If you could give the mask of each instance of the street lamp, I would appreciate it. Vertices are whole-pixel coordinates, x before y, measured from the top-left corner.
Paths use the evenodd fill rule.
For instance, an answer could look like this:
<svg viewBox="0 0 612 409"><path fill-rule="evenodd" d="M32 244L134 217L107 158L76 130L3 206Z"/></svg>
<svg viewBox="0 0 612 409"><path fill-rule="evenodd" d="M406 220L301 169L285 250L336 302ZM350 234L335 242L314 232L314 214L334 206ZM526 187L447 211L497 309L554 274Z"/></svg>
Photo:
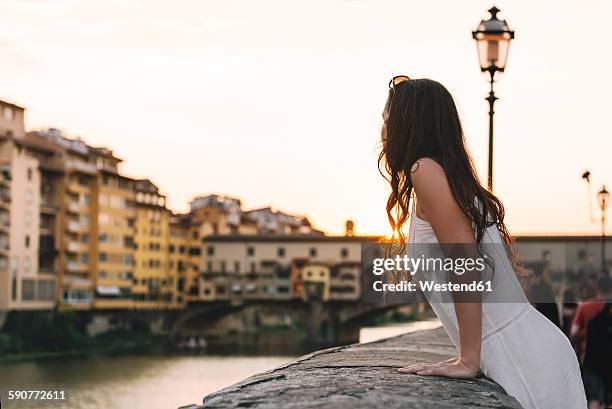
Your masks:
<svg viewBox="0 0 612 409"><path fill-rule="evenodd" d="M597 194L598 199L601 212L601 268L603 274L607 272L606 266L605 256L605 243L606 239L605 226L605 216L606 210L609 204L610 197L610 193L606 188L604 184L601 190Z"/></svg>
<svg viewBox="0 0 612 409"><path fill-rule="evenodd" d="M489 190L493 190L493 126L494 104L498 98L495 96L493 86L496 72L503 72L506 65L510 42L514 37L514 31L510 30L505 20L498 19L497 16L500 10L494 6L488 10L491 15L488 20L482 20L476 31L471 32L473 37L476 41L479 61L482 72L488 72L490 76L490 90L489 95L486 99L489 103L489 139L488 162L488 186Z"/></svg>

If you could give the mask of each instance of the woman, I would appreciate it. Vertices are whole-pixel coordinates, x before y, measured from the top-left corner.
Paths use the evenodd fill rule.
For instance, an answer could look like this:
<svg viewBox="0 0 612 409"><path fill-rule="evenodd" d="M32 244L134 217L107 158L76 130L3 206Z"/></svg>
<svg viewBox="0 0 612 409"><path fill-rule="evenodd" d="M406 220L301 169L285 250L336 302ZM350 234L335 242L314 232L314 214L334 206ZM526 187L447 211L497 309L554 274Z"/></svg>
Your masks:
<svg viewBox="0 0 612 409"><path fill-rule="evenodd" d="M410 79L404 75L392 78L388 99L383 112L382 143L379 165L391 188L386 209L395 236L409 251L423 244L439 246L445 243L470 243L480 249L487 245L503 247L505 251L488 253L490 265L494 266L495 288L499 285L517 293L511 302L460 302L455 297L453 302L445 303L433 293L426 294L432 306L458 350L458 357L442 362L401 368L398 372L421 375L433 375L457 378L474 378L479 370L499 384L525 408L585 409L587 405L577 359L568 340L558 328L538 312L527 302L515 273L517 266L511 250L512 239L504 223L504 209L499 199L481 186L466 148L458 114L452 96L440 83L426 79ZM404 226L410 217L410 231L407 238L403 232Z"/></svg>

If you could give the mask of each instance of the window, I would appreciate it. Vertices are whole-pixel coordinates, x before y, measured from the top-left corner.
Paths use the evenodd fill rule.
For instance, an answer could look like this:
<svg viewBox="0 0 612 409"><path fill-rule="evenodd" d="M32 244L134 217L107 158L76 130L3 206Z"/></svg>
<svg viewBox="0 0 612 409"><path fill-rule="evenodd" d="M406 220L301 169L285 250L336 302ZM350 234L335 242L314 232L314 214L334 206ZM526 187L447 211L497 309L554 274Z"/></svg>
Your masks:
<svg viewBox="0 0 612 409"><path fill-rule="evenodd" d="M31 204L33 199L33 195L31 190L28 189L25 193L25 200L26 204Z"/></svg>
<svg viewBox="0 0 612 409"><path fill-rule="evenodd" d="M88 243L89 239L89 235L86 233L84 234L82 234L80 238L81 243L86 243L84 244Z"/></svg>
<svg viewBox="0 0 612 409"><path fill-rule="evenodd" d="M119 179L118 182L118 186L122 189L126 189L130 188L130 183L124 179Z"/></svg>
<svg viewBox="0 0 612 409"><path fill-rule="evenodd" d="M317 255L317 249L313 247L314 248L310 248L309 253L310 257L316 257Z"/></svg>
<svg viewBox="0 0 612 409"><path fill-rule="evenodd" d="M110 216L106 213L100 213L98 216L98 221L100 225L108 225L110 221Z"/></svg>
<svg viewBox="0 0 612 409"><path fill-rule="evenodd" d="M247 249L247 255L250 256L254 256L255 254L255 248L251 246L250 245Z"/></svg>
<svg viewBox="0 0 612 409"><path fill-rule="evenodd" d="M89 262L89 255L87 253L84 253L80 254L80 262L84 264L88 264Z"/></svg>
<svg viewBox="0 0 612 409"><path fill-rule="evenodd" d="M341 252L341 257L343 258L347 258L349 253L347 248L342 248L340 254Z"/></svg>
<svg viewBox="0 0 612 409"><path fill-rule="evenodd" d="M31 236L27 235L25 237L25 247L28 248L30 247L30 237Z"/></svg>
<svg viewBox="0 0 612 409"><path fill-rule="evenodd" d="M99 279L105 279L107 277L107 273L104 271L99 271L98 276Z"/></svg>
<svg viewBox="0 0 612 409"><path fill-rule="evenodd" d="M201 249L198 247L191 247L189 250L189 255L194 256L199 256L201 253Z"/></svg>
<svg viewBox="0 0 612 409"><path fill-rule="evenodd" d="M198 239L198 231L193 231L192 235L193 239Z"/></svg>
<svg viewBox="0 0 612 409"><path fill-rule="evenodd" d="M107 254L105 252L101 252L100 254L99 252L99 261L102 262L106 262L107 260Z"/></svg>
<svg viewBox="0 0 612 409"><path fill-rule="evenodd" d="M175 246L173 245L169 245L169 251L170 253L174 253L175 251Z"/></svg>
<svg viewBox="0 0 612 409"><path fill-rule="evenodd" d="M284 247L280 247L277 249L277 253L278 257L284 257L285 255L285 249Z"/></svg>
<svg viewBox="0 0 612 409"><path fill-rule="evenodd" d="M15 255L14 257L13 255L13 259L11 268L13 275L16 275L18 271L19 265L19 257Z"/></svg>
<svg viewBox="0 0 612 409"><path fill-rule="evenodd" d="M11 107L7 106L5 106L3 110L3 115L6 121L12 121L14 118L14 111Z"/></svg>
<svg viewBox="0 0 612 409"><path fill-rule="evenodd" d="M86 177L82 176L78 176L76 183L81 186L89 186L89 179Z"/></svg>
<svg viewBox="0 0 612 409"><path fill-rule="evenodd" d="M236 274L239 274L240 272L240 263L239 261L235 261L234 266L234 270Z"/></svg>
<svg viewBox="0 0 612 409"><path fill-rule="evenodd" d="M32 180L32 174L33 176L32 168L28 168L27 171L27 180L30 181Z"/></svg>
<svg viewBox="0 0 612 409"><path fill-rule="evenodd" d="M38 281L38 299L46 301L53 301L55 298L55 281Z"/></svg>
<svg viewBox="0 0 612 409"><path fill-rule="evenodd" d="M124 200L121 196L113 195L111 195L110 198L110 207L114 208L121 209L125 207Z"/></svg>
<svg viewBox="0 0 612 409"><path fill-rule="evenodd" d="M226 272L226 263L225 261L221 261L221 272L224 273Z"/></svg>
<svg viewBox="0 0 612 409"><path fill-rule="evenodd" d="M207 255L209 256L213 256L215 254L215 250L214 246L208 246L207 249Z"/></svg>
<svg viewBox="0 0 612 409"><path fill-rule="evenodd" d="M11 291L12 295L12 300L16 300L17 298L17 278L14 276L12 279L12 287Z"/></svg>
<svg viewBox="0 0 612 409"><path fill-rule="evenodd" d="M136 244L132 236L123 236L123 247L128 248L135 248Z"/></svg>
<svg viewBox="0 0 612 409"><path fill-rule="evenodd" d="M22 300L34 300L34 294L35 296L34 289L34 281L32 280L23 280L22 283Z"/></svg>
<svg viewBox="0 0 612 409"><path fill-rule="evenodd" d="M108 196L107 196L104 194L100 194L98 200L100 206L108 206Z"/></svg>

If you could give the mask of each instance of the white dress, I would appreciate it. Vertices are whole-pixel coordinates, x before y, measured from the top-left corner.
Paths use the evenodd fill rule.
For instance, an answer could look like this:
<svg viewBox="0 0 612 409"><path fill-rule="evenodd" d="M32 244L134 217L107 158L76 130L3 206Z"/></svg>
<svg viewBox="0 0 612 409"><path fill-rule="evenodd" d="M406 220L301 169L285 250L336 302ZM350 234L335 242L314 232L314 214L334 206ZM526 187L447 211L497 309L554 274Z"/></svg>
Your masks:
<svg viewBox="0 0 612 409"><path fill-rule="evenodd" d="M499 284L516 288L525 302L491 303L483 302L482 317L481 371L505 389L506 393L516 398L525 409L585 409L587 404L577 357L568 339L562 331L528 303L508 257L505 253L498 251L491 255L495 260L495 279ZM419 257L421 254L409 254L417 248L425 248L414 244L427 243L429 247L438 242L431 225L427 221L417 218L413 199L410 225L409 242L407 249L410 257ZM458 325L453 303L443 302L436 298L436 292L430 292L425 295L455 346L459 345ZM499 230L495 225L486 229L483 243L503 243Z"/></svg>

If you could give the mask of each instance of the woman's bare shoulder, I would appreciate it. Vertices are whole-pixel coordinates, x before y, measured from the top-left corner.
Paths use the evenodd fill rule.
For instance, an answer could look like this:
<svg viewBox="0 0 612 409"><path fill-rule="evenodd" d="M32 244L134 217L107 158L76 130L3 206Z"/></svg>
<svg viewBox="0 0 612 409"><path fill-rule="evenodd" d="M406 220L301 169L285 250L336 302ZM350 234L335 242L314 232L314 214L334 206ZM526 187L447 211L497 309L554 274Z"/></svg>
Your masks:
<svg viewBox="0 0 612 409"><path fill-rule="evenodd" d="M440 188L448 184L446 173L440 164L433 159L426 157L417 160L411 168L411 180L417 191L419 187L426 188L424 187L433 188Z"/></svg>

